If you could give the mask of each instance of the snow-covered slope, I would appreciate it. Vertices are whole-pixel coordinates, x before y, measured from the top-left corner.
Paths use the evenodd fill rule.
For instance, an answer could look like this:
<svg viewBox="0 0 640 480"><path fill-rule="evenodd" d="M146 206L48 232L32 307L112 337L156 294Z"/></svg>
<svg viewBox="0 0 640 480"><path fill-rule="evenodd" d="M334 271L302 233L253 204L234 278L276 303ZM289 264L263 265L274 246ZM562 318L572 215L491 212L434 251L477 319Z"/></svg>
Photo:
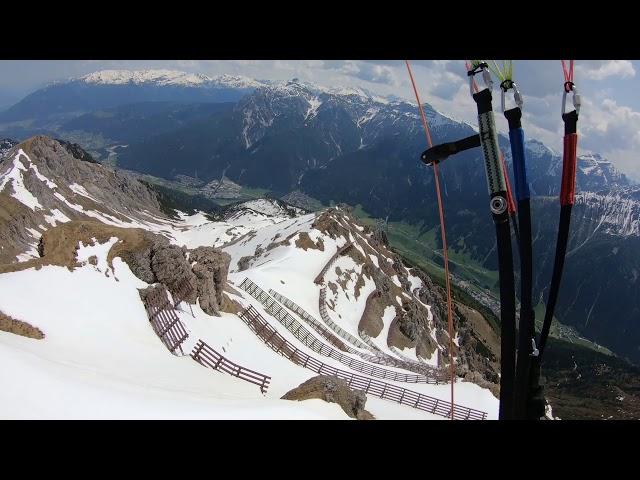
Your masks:
<svg viewBox="0 0 640 480"><path fill-rule="evenodd" d="M354 337L364 338L367 330L378 349L388 356L438 365L438 358L446 357L446 333L440 318L435 319L424 294L434 288L412 274L383 245L374 245L370 233L365 233L347 217L337 211L332 210L319 216L309 214L294 218L281 217L280 221L271 225L261 224L258 230L223 248L232 258L229 280L238 287L245 278L249 278L264 290L272 289L290 299L315 318L322 319L319 305L320 291L326 287L330 319ZM460 398L470 399L466 406L474 406L473 394L485 398L479 403L490 410L497 405L490 392L470 383L459 383L460 391L476 392ZM314 282L315 277L332 258L337 250L352 241L354 253L339 257L328 271L320 285ZM440 386L420 385L417 389L446 400L448 392ZM373 292L389 289L394 295L382 294L378 305L371 306ZM402 333L410 329L409 324L420 331L418 340L412 341ZM465 350L455 361L477 365ZM261 308L260 302L249 299L256 308Z"/></svg>
<svg viewBox="0 0 640 480"><path fill-rule="evenodd" d="M0 307L3 313L43 330L45 339L35 340L0 331L1 382L0 409L4 418L349 418L337 405L315 400L296 402L278 400L285 393L315 375L310 371L295 365L263 344L235 314L225 313L219 318L211 318L197 304L178 313L190 336L186 351L199 338L236 362L271 376L271 384L265 396L250 383L202 367L188 357L172 357L152 331L137 290L147 286L117 257L110 268L106 255L118 239L114 237L104 244L78 245L76 260L82 265L73 270L53 265L0 274ZM333 223L325 221L320 231L315 214L293 215L275 201L263 200L236 206L228 220L210 221L203 214L181 215L179 220L159 219L157 224L138 222L139 227L167 236L172 243L192 248L199 245L220 246L232 256L230 284L237 286L246 275L267 288L278 289L317 316L319 287L313 279L340 246L352 238L331 233ZM489 412L489 418L495 418L498 400L487 390L468 382L458 382L457 403ZM442 418L370 396L367 409L378 418ZM358 334L351 326L362 304L342 301L334 307L336 322ZM450 391L446 385L411 385L412 390L446 400ZM375 340L388 355L395 355L384 340L391 317L389 308L383 315L383 336ZM262 306L238 288L229 295L242 305ZM347 256L335 265L346 270L352 267ZM345 295L354 296L353 284L347 283ZM278 325L280 333L295 341L290 332ZM369 292L371 286L360 289L361 301ZM24 291L38 292L36 301ZM39 394L44 387L51 395ZM372 279L366 279L366 285L374 285ZM420 282L412 279L412 287Z"/></svg>
<svg viewBox="0 0 640 480"><path fill-rule="evenodd" d="M581 222L587 224L589 228L582 227L582 230L589 230L592 236L597 232L619 237L633 236L640 237L640 188L636 187L615 188L608 192L581 192L576 195L575 206L582 213Z"/></svg>
<svg viewBox="0 0 640 480"><path fill-rule="evenodd" d="M0 280L0 314L43 331L44 339L27 338L0 330L0 383L0 411L3 418L348 418L340 407L317 400L298 402L280 400L282 396L316 374L275 353L252 332L233 309L216 318L204 312L199 300L189 308L183 303L177 313L189 336L182 348L187 355L200 339L237 364L272 377L265 395L255 385L200 365L187 356L171 356L152 328L138 291L148 287L138 266L131 267L131 255L143 255L149 238L163 238L188 252L201 246L220 248L231 256L226 296L240 309L253 305L284 337L312 356L317 354L266 312L261 303L238 287L247 276L266 290L279 291L324 323L320 307L341 330L367 341L370 346L344 355L364 366L372 358L396 359L394 364L370 363L375 367L398 375L384 380L400 388L408 388L402 375L416 378L416 372L402 369L405 361L430 370L448 362L447 339L440 316L441 298L427 277L418 277L347 212L337 208L314 214L273 199L258 199L230 206L214 217L199 213L169 218L160 209L156 196L142 184L97 165L75 159L61 144L43 136L12 147L0 165L0 205L9 215L1 219L0 234L14 243L3 245ZM497 401L485 380L478 382L457 381L457 404L497 415ZM370 395L367 409L377 418L443 418ZM411 383L410 390L447 402L450 389L444 384ZM463 346L454 353L462 377L479 365ZM91 230L94 221L110 234L79 241L74 235ZM332 358L321 359L328 365L362 375L362 369ZM64 225L79 227L55 236ZM73 251L67 260L62 251ZM135 244L139 250L125 250Z"/></svg>
<svg viewBox="0 0 640 480"><path fill-rule="evenodd" d="M150 418L273 419L298 418L317 419L326 418L343 419L348 418L337 405L315 400L304 402L286 402L279 399L291 386L312 377L303 370L290 367L288 362L262 346L249 331L227 313L215 322L195 306L196 318L188 318L188 326L192 334L216 346L235 345L229 352L242 361L247 361L266 371L274 372L271 390L264 397L255 386L224 374L205 369L187 357L178 358L169 354L150 328L145 311L136 289L147 285L134 276L124 262L115 259L113 271L105 266L108 246L100 252L79 250L78 258L98 254L98 265L87 264L71 272L63 267L51 266L0 275L0 305L4 313L28 322L46 332L44 340L35 340L0 331L0 382L3 386L0 396L0 418Z"/></svg>
<svg viewBox="0 0 640 480"><path fill-rule="evenodd" d="M612 162L602 157L600 154L589 154L578 156L578 168L586 175L590 175L596 177L601 177L602 186L606 186L620 184L628 184L628 181L622 173L616 169Z"/></svg>

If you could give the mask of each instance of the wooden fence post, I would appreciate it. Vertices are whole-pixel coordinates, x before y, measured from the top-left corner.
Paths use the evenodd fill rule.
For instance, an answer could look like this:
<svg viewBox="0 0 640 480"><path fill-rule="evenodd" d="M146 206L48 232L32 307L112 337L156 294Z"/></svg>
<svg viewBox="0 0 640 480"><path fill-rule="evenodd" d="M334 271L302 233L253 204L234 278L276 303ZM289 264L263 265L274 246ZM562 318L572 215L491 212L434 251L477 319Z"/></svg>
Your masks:
<svg viewBox="0 0 640 480"><path fill-rule="evenodd" d="M204 345L203 341L201 340L200 340L194 356L194 360L195 359L199 362L200 362L200 358L199 355Z"/></svg>

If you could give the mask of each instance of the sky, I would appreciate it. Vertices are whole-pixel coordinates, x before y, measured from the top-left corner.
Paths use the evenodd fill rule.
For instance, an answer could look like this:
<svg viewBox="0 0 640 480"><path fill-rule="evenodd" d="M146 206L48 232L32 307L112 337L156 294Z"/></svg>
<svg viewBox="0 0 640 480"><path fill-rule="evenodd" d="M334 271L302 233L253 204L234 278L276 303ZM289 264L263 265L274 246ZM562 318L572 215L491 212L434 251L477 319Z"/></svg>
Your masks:
<svg viewBox="0 0 640 480"><path fill-rule="evenodd" d="M162 68L210 75L235 74L259 79L286 80L296 77L301 80L326 86L357 86L380 95L390 95L415 102L405 63L401 60L226 60L222 61L146 60L107 61L49 60L38 61L0 60L0 109L6 108L30 93L52 81L66 79L105 69L137 69ZM635 180L640 181L640 157L636 153L640 148L640 61L616 60L576 60L574 80L582 98L579 126L579 147L582 153L595 152L612 161L616 167ZM558 152L562 150L563 123L560 116L564 78L560 60L513 60L513 74L524 98L523 127L527 138L536 138ZM417 60L411 62L422 101L430 104L446 115L473 124L477 124L475 104L471 98L463 60ZM495 120L500 131L507 132L506 120L499 114ZM494 87L494 109L500 113L499 91Z"/></svg>

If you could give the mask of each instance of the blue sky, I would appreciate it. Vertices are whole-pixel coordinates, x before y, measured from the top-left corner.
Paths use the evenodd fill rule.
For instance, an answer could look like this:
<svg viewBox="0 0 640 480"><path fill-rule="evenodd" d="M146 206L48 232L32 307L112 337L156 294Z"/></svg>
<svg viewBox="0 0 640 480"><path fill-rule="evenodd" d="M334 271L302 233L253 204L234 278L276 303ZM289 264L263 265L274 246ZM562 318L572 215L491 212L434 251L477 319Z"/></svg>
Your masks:
<svg viewBox="0 0 640 480"><path fill-rule="evenodd" d="M328 86L358 86L383 95L393 95L409 100L414 100L404 61L312 60L168 61L61 61L47 60L43 61L0 61L0 108L6 108L27 94L51 82L85 74L102 69L130 69L163 68L214 75L226 73L244 75L260 79L287 80L294 77ZM579 128L581 150L597 152L613 161L616 166L633 178L640 181L640 165L638 153L640 149L640 61L612 60L576 61L575 80L583 99ZM514 79L519 83L525 100L523 124L527 137L537 138L557 151L561 151L562 123L560 116L563 78L560 60L514 60ZM475 124L475 107L469 93L463 60L412 61L422 99L452 117ZM506 132L506 122L498 116L497 121L499 128ZM499 101L495 108L499 111Z"/></svg>

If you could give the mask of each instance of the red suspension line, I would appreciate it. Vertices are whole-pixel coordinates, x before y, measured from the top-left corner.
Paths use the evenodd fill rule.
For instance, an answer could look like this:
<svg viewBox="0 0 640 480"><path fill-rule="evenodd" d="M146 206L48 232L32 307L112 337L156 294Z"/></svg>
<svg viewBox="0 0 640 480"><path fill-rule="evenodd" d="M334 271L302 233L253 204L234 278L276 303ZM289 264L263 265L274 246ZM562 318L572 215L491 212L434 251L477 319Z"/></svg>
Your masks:
<svg viewBox="0 0 640 480"><path fill-rule="evenodd" d="M570 63L568 68L564 60L561 60L562 64L563 71L565 79L565 82L573 82L574 70L574 60L569 60Z"/></svg>
<svg viewBox="0 0 640 480"><path fill-rule="evenodd" d="M440 185L439 174L437 162L433 162L433 167L438 205L440 222L441 235L443 247L445 274L445 278L447 297L448 324L449 342L450 369L451 381L451 420L454 420L454 394L455 372L453 334L452 304L449 269L448 250L447 244L443 204ZM426 117L419 95L410 65L409 60L405 61L419 109L429 149L433 146L431 136Z"/></svg>

